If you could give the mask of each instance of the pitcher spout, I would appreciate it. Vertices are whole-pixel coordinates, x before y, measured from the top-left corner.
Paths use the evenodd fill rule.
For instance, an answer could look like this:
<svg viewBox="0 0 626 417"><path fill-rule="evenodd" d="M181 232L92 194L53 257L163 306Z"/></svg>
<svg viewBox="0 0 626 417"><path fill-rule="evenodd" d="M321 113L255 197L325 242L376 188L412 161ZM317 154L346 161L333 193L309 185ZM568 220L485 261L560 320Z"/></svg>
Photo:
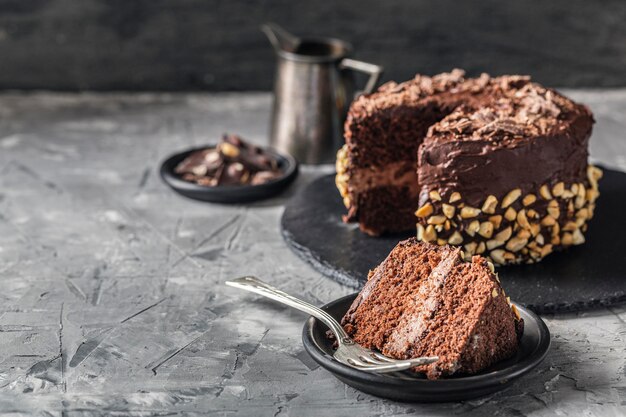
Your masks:
<svg viewBox="0 0 626 417"><path fill-rule="evenodd" d="M266 23L261 26L261 30L266 35L276 53L283 52L288 52L295 53L300 45L300 39L287 31L275 23Z"/></svg>

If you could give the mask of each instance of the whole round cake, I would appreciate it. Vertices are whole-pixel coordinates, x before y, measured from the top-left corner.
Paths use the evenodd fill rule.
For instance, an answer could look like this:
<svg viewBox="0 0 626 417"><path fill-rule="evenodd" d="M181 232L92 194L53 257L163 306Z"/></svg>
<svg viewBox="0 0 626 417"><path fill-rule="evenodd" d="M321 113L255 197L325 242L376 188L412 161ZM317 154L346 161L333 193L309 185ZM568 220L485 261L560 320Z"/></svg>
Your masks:
<svg viewBox="0 0 626 417"><path fill-rule="evenodd" d="M536 262L555 250L583 243L588 220L592 218L598 193L598 181L602 174L598 168L588 165L588 143L594 120L588 108L536 83L525 76L513 76L465 78L461 69L431 77L417 75L414 79L401 84L388 83L373 94L359 97L351 107L345 127L346 144L338 153L336 182L348 211L344 221L356 221L364 232L373 235L410 230L417 224L417 239L431 243L462 246L467 259L476 254L482 254L498 264Z"/></svg>

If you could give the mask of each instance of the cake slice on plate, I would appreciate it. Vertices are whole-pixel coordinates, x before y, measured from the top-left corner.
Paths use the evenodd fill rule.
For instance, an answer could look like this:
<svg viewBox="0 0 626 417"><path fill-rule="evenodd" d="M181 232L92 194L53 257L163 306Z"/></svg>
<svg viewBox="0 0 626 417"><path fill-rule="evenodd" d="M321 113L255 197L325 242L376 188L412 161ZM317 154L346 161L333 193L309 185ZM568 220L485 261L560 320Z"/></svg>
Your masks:
<svg viewBox="0 0 626 417"><path fill-rule="evenodd" d="M436 379L458 373L473 374L515 354L523 331L523 322L514 305L510 304L490 263L484 258L475 255L469 263L464 261L460 248L433 245L412 238L399 243L382 263L370 272L367 282L342 320L343 327L356 342L365 347L378 350L388 357L403 359L422 356L439 356L440 360L436 363L414 369L426 373L428 379Z"/></svg>

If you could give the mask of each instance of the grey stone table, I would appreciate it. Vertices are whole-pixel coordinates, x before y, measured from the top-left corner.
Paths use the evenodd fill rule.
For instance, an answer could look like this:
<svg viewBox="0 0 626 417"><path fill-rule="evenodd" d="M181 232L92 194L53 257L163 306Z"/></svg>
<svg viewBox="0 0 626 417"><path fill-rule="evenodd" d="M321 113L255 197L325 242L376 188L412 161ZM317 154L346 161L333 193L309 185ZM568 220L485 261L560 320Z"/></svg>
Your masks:
<svg viewBox="0 0 626 417"><path fill-rule="evenodd" d="M214 140L224 131L237 132L259 144L265 143L270 103L268 94L180 95L81 95L4 93L0 99L0 411L13 415L125 415L322 416L463 415L535 416L560 415L613 416L626 414L626 307L615 307L592 312L544 317L553 334L552 350L542 366L507 390L475 401L444 404L401 404L375 398L349 388L312 362L303 350L299 338L305 315L222 285L226 279L251 273L319 305L353 291L325 278L291 253L280 237L279 222L285 201L314 178L333 169L304 167L301 176L282 197L247 206L219 206L187 200L169 191L156 174L160 159L173 151ZM593 159L626 170L626 90L569 92L592 107L598 121L592 143Z"/></svg>

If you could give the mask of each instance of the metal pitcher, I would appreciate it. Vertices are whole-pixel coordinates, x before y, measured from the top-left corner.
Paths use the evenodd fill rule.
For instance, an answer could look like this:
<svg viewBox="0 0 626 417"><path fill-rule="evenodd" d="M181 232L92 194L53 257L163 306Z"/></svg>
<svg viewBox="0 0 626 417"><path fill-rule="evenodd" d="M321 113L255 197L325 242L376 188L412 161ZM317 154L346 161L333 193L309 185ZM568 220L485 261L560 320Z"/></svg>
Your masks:
<svg viewBox="0 0 626 417"><path fill-rule="evenodd" d="M323 38L299 39L273 24L262 25L262 30L268 37L276 52L278 60L275 79L273 108L271 121L270 144L277 150L290 153L302 163L315 164L334 162L336 153L343 143L343 124L350 104L355 95L354 70L369 74L369 79L362 93L369 93L373 91L383 70L380 66L347 58L352 50L351 45L339 39Z"/></svg>

